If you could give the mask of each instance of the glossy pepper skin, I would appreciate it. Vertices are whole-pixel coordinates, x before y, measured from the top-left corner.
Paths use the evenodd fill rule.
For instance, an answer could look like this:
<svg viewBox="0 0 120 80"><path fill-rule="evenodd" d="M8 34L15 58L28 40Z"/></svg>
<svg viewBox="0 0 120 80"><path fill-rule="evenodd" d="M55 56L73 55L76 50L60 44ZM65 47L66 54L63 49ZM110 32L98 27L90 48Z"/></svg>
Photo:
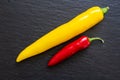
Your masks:
<svg viewBox="0 0 120 80"><path fill-rule="evenodd" d="M48 66L53 66L61 62L75 54L76 54L76 52L86 49L88 46L89 48L90 42L92 42L94 40L102 40L103 43L104 41L100 38L95 37L97 38L88 38L87 36L83 36L81 37L69 44L64 47L53 56L48 63Z"/></svg>
<svg viewBox="0 0 120 80"><path fill-rule="evenodd" d="M62 43L67 41L76 36L84 32L98 23L102 20L103 20L104 16L104 13L106 13L108 9L108 7L104 8L101 8L97 6L93 7L80 14L68 22L64 24L59 26L42 37L40 38L36 41L24 49L18 56L16 60L16 62L19 62L30 57L37 55L45 51Z"/></svg>

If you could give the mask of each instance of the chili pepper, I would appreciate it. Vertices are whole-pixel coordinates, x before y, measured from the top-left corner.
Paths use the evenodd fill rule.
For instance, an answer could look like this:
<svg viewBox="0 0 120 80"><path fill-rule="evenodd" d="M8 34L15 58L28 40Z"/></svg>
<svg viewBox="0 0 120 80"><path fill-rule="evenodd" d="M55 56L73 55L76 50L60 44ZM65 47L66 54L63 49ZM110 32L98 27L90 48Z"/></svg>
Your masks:
<svg viewBox="0 0 120 80"><path fill-rule="evenodd" d="M104 40L103 40L100 38L99 37L89 38L87 36L83 36L81 37L69 44L64 47L53 56L48 63L48 66L53 66L61 62L75 54L76 52L86 49L88 46L89 48L90 43L95 40L101 40L104 44Z"/></svg>
<svg viewBox="0 0 120 80"><path fill-rule="evenodd" d="M68 22L64 24L59 26L42 37L40 38L36 41L24 49L18 56L16 60L16 62L19 62L25 59L36 55L41 53L45 51L62 43L67 41L76 36L84 32L101 21L101 19L102 21L104 17L104 13L106 13L107 12L109 8L108 7L102 8L101 8L97 6L93 7L89 9L81 14L80 14Z"/></svg>

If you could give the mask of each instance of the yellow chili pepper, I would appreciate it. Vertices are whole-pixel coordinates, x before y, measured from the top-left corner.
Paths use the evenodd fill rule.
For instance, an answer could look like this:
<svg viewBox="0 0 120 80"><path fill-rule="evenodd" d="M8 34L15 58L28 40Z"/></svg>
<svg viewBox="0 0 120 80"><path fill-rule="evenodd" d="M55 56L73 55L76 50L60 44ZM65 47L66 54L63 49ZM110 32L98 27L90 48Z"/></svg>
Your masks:
<svg viewBox="0 0 120 80"><path fill-rule="evenodd" d="M23 50L18 56L16 60L16 62L19 62L25 59L36 55L41 53L45 51L62 43L80 34L84 32L98 23L102 20L103 20L104 16L104 12L105 13L108 11L109 7L101 8L97 6L95 6L80 14L68 22L64 24L59 26L55 29L51 31L42 37L40 38L36 41Z"/></svg>

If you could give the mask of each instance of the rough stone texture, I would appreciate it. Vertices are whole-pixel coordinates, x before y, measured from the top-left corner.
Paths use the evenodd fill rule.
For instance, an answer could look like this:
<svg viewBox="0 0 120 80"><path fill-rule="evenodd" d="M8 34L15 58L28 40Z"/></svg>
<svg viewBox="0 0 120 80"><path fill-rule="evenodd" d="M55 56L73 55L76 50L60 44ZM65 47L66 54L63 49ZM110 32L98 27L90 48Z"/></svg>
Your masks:
<svg viewBox="0 0 120 80"><path fill-rule="evenodd" d="M0 80L120 80L120 26L120 7L119 9L120 1L118 0L0 0ZM30 58L20 63L15 63L15 60L20 51L37 39L43 35L61 24L62 24L68 21L77 15L89 8L96 5L103 7L107 6L111 7L110 8L109 12L105 15L105 19L100 23L93 28L78 36L67 42L49 50L40 55ZM59 50L65 45L75 39L81 36L82 35L87 35L91 37L96 36L103 38L105 42L106 43L102 44L98 41L93 42L89 48L81 52L79 52L75 55L67 60L58 65L54 67L48 68L47 65L48 60Z"/></svg>

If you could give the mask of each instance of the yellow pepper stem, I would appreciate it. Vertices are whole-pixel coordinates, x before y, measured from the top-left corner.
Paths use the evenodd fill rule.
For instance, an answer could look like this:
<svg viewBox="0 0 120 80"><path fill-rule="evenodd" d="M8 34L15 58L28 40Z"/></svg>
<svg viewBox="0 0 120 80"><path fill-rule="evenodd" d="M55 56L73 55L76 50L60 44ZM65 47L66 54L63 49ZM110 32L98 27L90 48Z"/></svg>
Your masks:
<svg viewBox="0 0 120 80"><path fill-rule="evenodd" d="M107 13L110 8L108 6L100 9L102 10L104 14Z"/></svg>

